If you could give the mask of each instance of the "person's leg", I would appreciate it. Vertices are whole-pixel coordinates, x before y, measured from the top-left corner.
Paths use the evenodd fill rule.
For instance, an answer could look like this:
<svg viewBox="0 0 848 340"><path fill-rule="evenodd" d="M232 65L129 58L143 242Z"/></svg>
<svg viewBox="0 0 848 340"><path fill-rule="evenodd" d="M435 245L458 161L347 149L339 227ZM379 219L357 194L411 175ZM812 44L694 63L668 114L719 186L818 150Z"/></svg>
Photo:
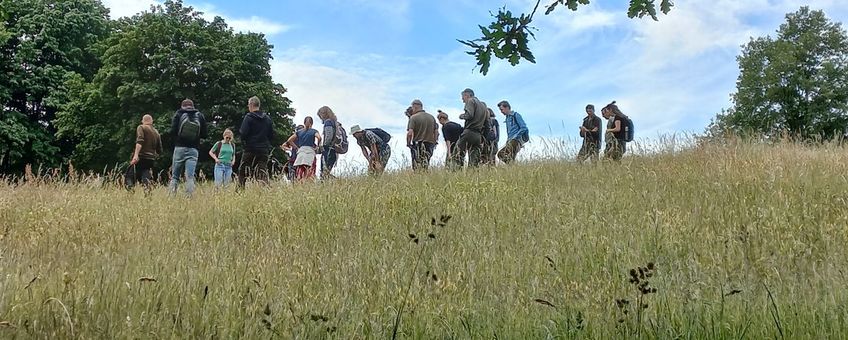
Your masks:
<svg viewBox="0 0 848 340"><path fill-rule="evenodd" d="M426 151L426 168L429 168L430 162L434 153L436 145L435 143L425 143Z"/></svg>
<svg viewBox="0 0 848 340"><path fill-rule="evenodd" d="M597 142L593 142L591 146L591 154L590 156L593 163L597 162L599 160L600 146Z"/></svg>
<svg viewBox="0 0 848 340"><path fill-rule="evenodd" d="M253 152L244 151L242 155L240 164L239 169L239 181L238 188L242 190L245 186L248 178L253 170L253 166L255 155Z"/></svg>
<svg viewBox="0 0 848 340"><path fill-rule="evenodd" d="M482 142L482 135L477 132L466 130L463 134L465 141L465 147L468 153L469 167L478 167L480 164L481 148ZM463 138L462 136L459 142L462 142Z"/></svg>
<svg viewBox="0 0 848 340"><path fill-rule="evenodd" d="M214 166L213 175L214 173L214 184L216 189L220 189L223 185L224 175L224 164L219 163Z"/></svg>
<svg viewBox="0 0 848 340"><path fill-rule="evenodd" d="M195 175L197 162L199 154L198 150L194 148L188 148L186 154L185 168L186 184L186 192L188 196L192 195L195 189Z"/></svg>
<svg viewBox="0 0 848 340"><path fill-rule="evenodd" d="M175 147L172 158L172 174L171 180L169 186L169 191L171 194L175 194L178 187L179 180L182 174L184 166L184 157L185 152L183 151L187 148L181 147Z"/></svg>
<svg viewBox="0 0 848 340"><path fill-rule="evenodd" d="M254 160L254 165L253 169L255 178L260 181L265 185L268 185L270 176L268 167L269 157L268 153L260 153L255 155Z"/></svg>
<svg viewBox="0 0 848 340"><path fill-rule="evenodd" d="M493 166L497 165L497 155L499 144L498 146L498 141L493 141L491 145L492 145L491 149L489 152L490 161Z"/></svg>
<svg viewBox="0 0 848 340"><path fill-rule="evenodd" d="M152 184L153 170L154 160L150 159L140 159L137 165L136 171L140 171L140 182L144 189L145 194L149 194L152 189Z"/></svg>
<svg viewBox="0 0 848 340"><path fill-rule="evenodd" d="M232 181L233 171L232 164L227 164L225 168L224 177L224 186L228 186Z"/></svg>
<svg viewBox="0 0 848 340"><path fill-rule="evenodd" d="M334 167L337 160L337 156L336 152L334 148L330 146L324 146L322 154L322 164L321 175L322 179L331 177L331 173Z"/></svg>
<svg viewBox="0 0 848 340"><path fill-rule="evenodd" d="M589 147L589 143L584 139L580 149L577 155L576 160L578 163L582 163L589 157L590 153Z"/></svg>

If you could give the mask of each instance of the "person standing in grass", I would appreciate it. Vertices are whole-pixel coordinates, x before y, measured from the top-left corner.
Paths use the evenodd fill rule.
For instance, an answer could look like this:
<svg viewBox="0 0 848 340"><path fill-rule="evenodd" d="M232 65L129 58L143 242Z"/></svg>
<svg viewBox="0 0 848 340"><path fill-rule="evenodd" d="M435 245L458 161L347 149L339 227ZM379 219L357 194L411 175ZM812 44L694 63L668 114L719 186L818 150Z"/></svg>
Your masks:
<svg viewBox="0 0 848 340"><path fill-rule="evenodd" d="M486 125L483 142L481 156L483 164L494 166L497 162L497 157L499 136L499 124L493 111L489 107L488 110L489 118Z"/></svg>
<svg viewBox="0 0 848 340"><path fill-rule="evenodd" d="M391 155L391 149L388 143L391 136L381 129L361 129L359 125L355 125L351 127L351 133L357 141L357 143L360 147L363 155L366 159L368 163L368 170L369 174L381 174L383 173Z"/></svg>
<svg viewBox="0 0 848 340"><path fill-rule="evenodd" d="M160 134L153 126L153 117L147 114L142 117L141 125L136 128L136 142L133 155L130 164L135 167L135 180L143 185L146 194L149 194L152 189L151 178L152 180L154 162L163 151Z"/></svg>
<svg viewBox="0 0 848 340"><path fill-rule="evenodd" d="M505 124L508 136L505 146L498 152L498 157L506 164L512 163L515 159L518 153L529 140L529 131L521 115L517 112L513 111L509 102L503 100L498 105L499 109L505 117Z"/></svg>
<svg viewBox="0 0 848 340"><path fill-rule="evenodd" d="M169 191L172 195L177 191L180 177L184 171L185 178L186 194L190 197L193 193L195 189L195 176L196 166L199 154L198 148L201 139L206 137L207 133L207 124L202 113L195 109L193 101L189 99L185 99L173 117L171 127L171 134L175 142L175 146L173 154L171 181L170 180Z"/></svg>
<svg viewBox="0 0 848 340"><path fill-rule="evenodd" d="M228 186L232 178L233 170L232 170L235 163L235 145L233 139L233 133L231 129L227 128L223 133L223 140L217 142L209 152L210 157L215 160L214 177L215 186L219 189Z"/></svg>
<svg viewBox="0 0 848 340"><path fill-rule="evenodd" d="M605 107L608 122L605 135L606 139L605 158L615 161L620 161L626 151L625 133L624 124L624 115L617 106L615 101L614 101Z"/></svg>
<svg viewBox="0 0 848 340"><path fill-rule="evenodd" d="M465 105L464 112L459 118L465 120L465 124L464 129L457 143L458 147L458 151L454 156L458 159L463 159L468 153L468 167L478 167L480 164L481 148L483 141L484 126L489 117L487 108L485 104L475 97L474 90L467 88L461 92L461 98Z"/></svg>
<svg viewBox="0 0 848 340"><path fill-rule="evenodd" d="M314 178L317 155L317 146L321 144L321 137L319 132L312 128L313 124L313 117L307 116L304 120L304 128L294 134L287 140L286 145L290 147L297 147L296 157L294 163L296 173L295 177L297 181L302 182L308 179Z"/></svg>
<svg viewBox="0 0 848 340"><path fill-rule="evenodd" d="M602 123L601 118L595 115L595 109L594 105L590 104L585 107L587 115L583 120L582 124L579 128L581 137L584 139L580 150L577 156L577 162L581 163L585 161L587 158L594 162L598 160L600 149Z"/></svg>
<svg viewBox="0 0 848 340"><path fill-rule="evenodd" d="M259 98L255 96L248 99L248 106L249 112L244 116L240 130L240 136L244 150L241 159L239 170L239 189L243 189L248 178L252 176L260 180L264 185L269 185L268 174L268 160L272 147L272 141L274 137L274 132L273 123L269 115L261 111L261 102Z"/></svg>
<svg viewBox="0 0 848 340"><path fill-rule="evenodd" d="M446 166L450 169L463 166L463 163L459 160L452 156L458 152L457 143L463 131L463 127L457 123L449 121L449 117L445 112L438 110L437 118L442 127L442 133L446 146L447 153L446 158Z"/></svg>
<svg viewBox="0 0 848 340"><path fill-rule="evenodd" d="M408 122L406 141L408 146L412 149L414 161L412 165L414 170L427 170L438 139L438 124L433 116L423 109L423 104L420 100L416 99L410 104L413 110Z"/></svg>
<svg viewBox="0 0 848 340"><path fill-rule="evenodd" d="M338 157L336 150L335 151L336 142L339 138L339 126L337 118L334 112L328 106L323 106L318 110L317 115L323 124L323 142L321 146L321 179L327 179L332 177L331 173L337 161Z"/></svg>

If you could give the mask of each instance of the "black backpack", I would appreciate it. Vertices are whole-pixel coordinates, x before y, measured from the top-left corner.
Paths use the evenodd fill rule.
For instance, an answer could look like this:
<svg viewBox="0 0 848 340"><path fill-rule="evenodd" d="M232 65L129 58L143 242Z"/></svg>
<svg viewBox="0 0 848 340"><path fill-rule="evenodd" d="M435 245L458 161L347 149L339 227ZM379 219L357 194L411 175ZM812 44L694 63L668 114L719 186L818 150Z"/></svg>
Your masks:
<svg viewBox="0 0 848 340"><path fill-rule="evenodd" d="M178 132L178 136L184 140L194 140L200 137L201 124L199 118L199 113L195 112L191 114L184 112L181 117Z"/></svg>
<svg viewBox="0 0 848 340"><path fill-rule="evenodd" d="M380 128L368 128L370 129L365 129L377 135L382 140L384 144L388 144L392 137L392 136L382 129Z"/></svg>
<svg viewBox="0 0 848 340"><path fill-rule="evenodd" d="M622 122L623 124L622 128L624 129L623 134L623 141L626 142L632 142L634 137L634 127L633 122L629 117L625 115L621 115Z"/></svg>
<svg viewBox="0 0 848 340"><path fill-rule="evenodd" d="M340 123L337 122L336 125L337 129L334 137L335 139L333 145L333 147L337 154L346 154L349 149L349 145L347 133Z"/></svg>

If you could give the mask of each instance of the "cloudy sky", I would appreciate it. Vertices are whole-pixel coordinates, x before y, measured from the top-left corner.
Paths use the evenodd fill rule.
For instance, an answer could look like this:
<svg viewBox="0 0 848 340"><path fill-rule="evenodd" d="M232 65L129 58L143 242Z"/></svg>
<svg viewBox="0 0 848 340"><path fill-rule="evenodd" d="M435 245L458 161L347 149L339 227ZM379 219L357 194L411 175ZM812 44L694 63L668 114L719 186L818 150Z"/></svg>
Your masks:
<svg viewBox="0 0 848 340"><path fill-rule="evenodd" d="M526 119L532 134L576 143L577 127L585 114L583 108L588 102L600 107L613 100L634 120L639 139L679 133L701 133L714 115L727 106L739 72L735 58L750 37L773 34L787 14L805 5L824 10L832 20L844 22L848 17L848 0L679 0L669 16L661 16L659 22L626 18L626 0L595 1L575 12L560 8L549 16L537 15L535 22L538 32L531 46L537 58L537 64L523 63L516 67L495 61L487 77L474 71L475 61L455 39L472 39L480 36L478 25L491 23L490 13L503 5L516 12L532 10L535 0L478 1L474 0L330 0L302 1L242 0L185 0L189 4L211 16L220 15L238 31L263 32L274 46L273 78L287 87L299 120L326 104L334 109L345 126L382 127L400 139L407 121L402 113L413 99L420 98L430 113L442 108L455 120L461 110L460 90L470 86L490 107L505 99ZM115 18L148 9L155 0L103 0ZM349 162L359 155L355 152L344 156Z"/></svg>

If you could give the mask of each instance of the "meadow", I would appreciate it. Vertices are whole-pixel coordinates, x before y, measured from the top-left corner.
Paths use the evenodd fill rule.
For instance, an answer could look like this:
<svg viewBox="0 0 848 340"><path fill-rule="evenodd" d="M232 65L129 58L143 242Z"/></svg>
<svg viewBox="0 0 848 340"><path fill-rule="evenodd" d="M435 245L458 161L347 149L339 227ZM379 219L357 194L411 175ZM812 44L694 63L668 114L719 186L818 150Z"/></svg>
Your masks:
<svg viewBox="0 0 848 340"><path fill-rule="evenodd" d="M84 181L57 183L38 181L0 184L0 338L99 338L114 339L205 338L416 339L641 338L756 339L769 338L816 339L848 337L848 151L839 145L809 146L798 144L761 145L731 144L627 158L620 164L580 164L551 160L461 172L396 173L377 178L364 176L293 186L279 184L268 190L252 187L244 192L216 192L206 184L191 199L170 196L160 187L150 197Z"/></svg>

